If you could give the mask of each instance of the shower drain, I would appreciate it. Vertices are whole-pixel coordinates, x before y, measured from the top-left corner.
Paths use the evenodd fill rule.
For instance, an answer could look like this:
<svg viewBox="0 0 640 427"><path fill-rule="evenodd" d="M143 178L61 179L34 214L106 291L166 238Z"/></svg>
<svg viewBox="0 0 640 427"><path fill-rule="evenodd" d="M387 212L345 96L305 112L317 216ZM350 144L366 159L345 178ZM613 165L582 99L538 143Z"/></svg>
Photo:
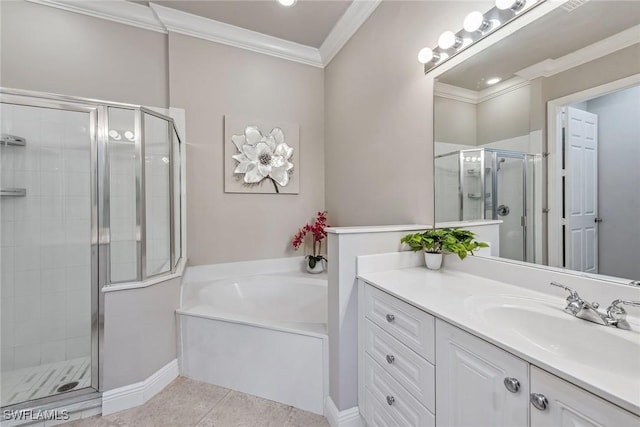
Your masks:
<svg viewBox="0 0 640 427"><path fill-rule="evenodd" d="M78 381L72 381L74 382L67 383L62 385L57 388L56 392L61 393L61 392L65 392L71 390L76 387L79 383Z"/></svg>

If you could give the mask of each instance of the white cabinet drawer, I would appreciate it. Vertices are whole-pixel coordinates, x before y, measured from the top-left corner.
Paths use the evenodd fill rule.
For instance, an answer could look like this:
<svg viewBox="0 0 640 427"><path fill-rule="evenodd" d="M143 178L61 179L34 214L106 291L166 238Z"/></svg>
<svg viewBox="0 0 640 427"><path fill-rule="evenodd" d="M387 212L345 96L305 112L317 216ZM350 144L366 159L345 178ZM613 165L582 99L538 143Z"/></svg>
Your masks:
<svg viewBox="0 0 640 427"><path fill-rule="evenodd" d="M392 416L389 409L385 406L389 406L385 403L383 403L374 398L370 390L366 389L365 391L364 416L367 421L367 427L402 427Z"/></svg>
<svg viewBox="0 0 640 427"><path fill-rule="evenodd" d="M435 416L423 406L405 389L368 355L366 355L364 372L365 378L365 388L369 390L375 399L381 402L386 402L389 412L396 421L402 426L407 427L411 426L424 427L435 426Z"/></svg>
<svg viewBox="0 0 640 427"><path fill-rule="evenodd" d="M370 321L365 322L365 351L428 409L435 412L435 370L434 366Z"/></svg>
<svg viewBox="0 0 640 427"><path fill-rule="evenodd" d="M430 362L435 364L435 334L434 317L379 290L369 285L365 285L365 316Z"/></svg>

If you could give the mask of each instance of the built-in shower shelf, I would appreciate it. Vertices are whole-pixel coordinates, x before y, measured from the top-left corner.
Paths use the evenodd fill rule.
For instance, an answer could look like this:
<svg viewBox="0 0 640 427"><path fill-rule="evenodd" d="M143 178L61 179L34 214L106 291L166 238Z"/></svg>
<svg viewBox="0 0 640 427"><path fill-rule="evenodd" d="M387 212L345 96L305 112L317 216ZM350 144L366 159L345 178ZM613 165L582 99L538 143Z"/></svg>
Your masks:
<svg viewBox="0 0 640 427"><path fill-rule="evenodd" d="M0 191L0 196L17 197L22 197L26 196L26 189L22 188L1 188Z"/></svg>
<svg viewBox="0 0 640 427"><path fill-rule="evenodd" d="M5 146L25 146L26 144L26 139L21 137L7 134L2 134L0 140L0 145Z"/></svg>
<svg viewBox="0 0 640 427"><path fill-rule="evenodd" d="M470 199L476 200L477 199L482 199L482 193L468 193L467 196ZM491 197L491 193L487 193L486 195L485 193L485 198L489 198Z"/></svg>

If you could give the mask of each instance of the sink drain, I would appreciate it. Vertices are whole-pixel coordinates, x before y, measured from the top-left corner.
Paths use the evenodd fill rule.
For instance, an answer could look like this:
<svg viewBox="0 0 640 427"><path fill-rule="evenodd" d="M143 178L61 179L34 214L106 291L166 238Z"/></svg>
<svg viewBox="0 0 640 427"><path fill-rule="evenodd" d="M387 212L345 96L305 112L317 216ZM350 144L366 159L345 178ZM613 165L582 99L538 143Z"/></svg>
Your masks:
<svg viewBox="0 0 640 427"><path fill-rule="evenodd" d="M79 383L78 381L74 381L69 383L64 384L59 387L58 387L56 391L59 393L68 391L74 389Z"/></svg>

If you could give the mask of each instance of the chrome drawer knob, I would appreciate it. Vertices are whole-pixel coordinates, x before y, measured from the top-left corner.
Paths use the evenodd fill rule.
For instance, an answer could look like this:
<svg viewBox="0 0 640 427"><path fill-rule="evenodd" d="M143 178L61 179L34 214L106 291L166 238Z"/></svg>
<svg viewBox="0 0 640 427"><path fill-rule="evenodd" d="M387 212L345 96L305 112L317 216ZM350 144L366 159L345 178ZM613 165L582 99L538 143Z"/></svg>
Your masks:
<svg viewBox="0 0 640 427"><path fill-rule="evenodd" d="M392 314L387 314L386 316L386 320L390 323L394 321L395 320L395 316Z"/></svg>
<svg viewBox="0 0 640 427"><path fill-rule="evenodd" d="M519 381L515 378L511 377L508 377L504 379L504 385L508 391L512 393L516 393L520 390L520 385Z"/></svg>
<svg viewBox="0 0 640 427"><path fill-rule="evenodd" d="M390 406L394 404L395 400L395 398L393 396L389 395L385 397L387 398L386 399L389 406L390 404Z"/></svg>
<svg viewBox="0 0 640 427"><path fill-rule="evenodd" d="M386 354L386 359L389 364L391 364L395 361L395 357L392 355L388 354L387 356Z"/></svg>
<svg viewBox="0 0 640 427"><path fill-rule="evenodd" d="M548 405L548 399L543 394L537 393L531 393L530 398L530 400L533 406L537 409L542 411L546 410L546 409Z"/></svg>

